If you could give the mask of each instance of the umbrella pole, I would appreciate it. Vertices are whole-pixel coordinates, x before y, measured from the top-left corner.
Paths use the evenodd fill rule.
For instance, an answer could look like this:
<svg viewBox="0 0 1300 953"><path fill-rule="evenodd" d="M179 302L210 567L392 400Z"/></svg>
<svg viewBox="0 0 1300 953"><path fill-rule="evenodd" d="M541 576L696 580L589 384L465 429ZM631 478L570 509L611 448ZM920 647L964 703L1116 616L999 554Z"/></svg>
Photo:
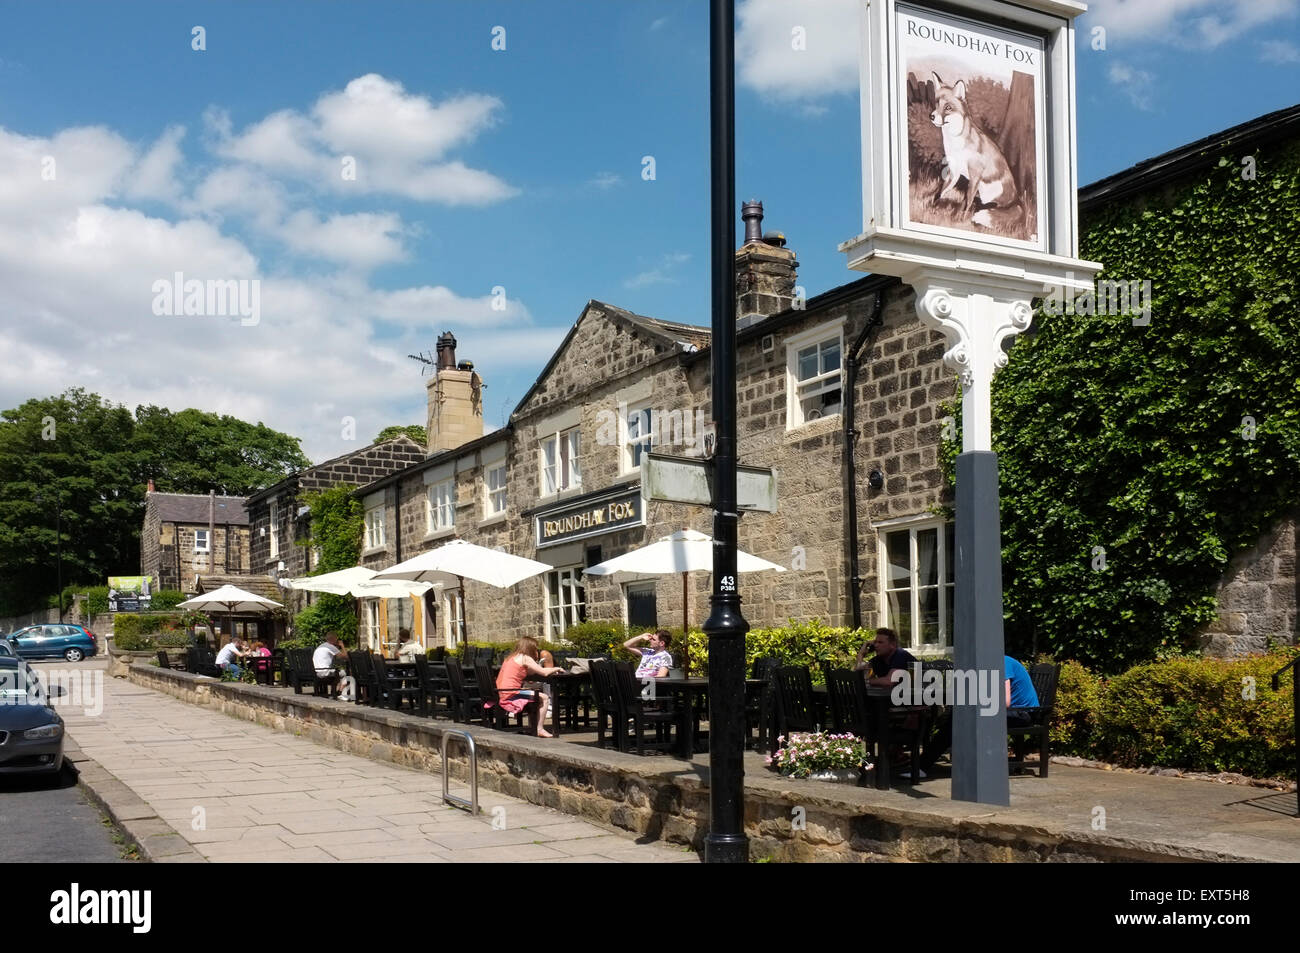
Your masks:
<svg viewBox="0 0 1300 953"><path fill-rule="evenodd" d="M683 667L686 677L690 676L689 641L689 628L688 623L689 605L688 582L688 574L683 571L682 576L683 600L683 656L684 662Z"/></svg>

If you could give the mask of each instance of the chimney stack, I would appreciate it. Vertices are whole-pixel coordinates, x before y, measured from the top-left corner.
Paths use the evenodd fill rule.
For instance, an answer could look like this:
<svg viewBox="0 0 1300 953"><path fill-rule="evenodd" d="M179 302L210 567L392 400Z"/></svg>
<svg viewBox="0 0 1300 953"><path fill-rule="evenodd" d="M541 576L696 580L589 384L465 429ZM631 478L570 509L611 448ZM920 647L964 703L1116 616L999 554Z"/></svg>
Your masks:
<svg viewBox="0 0 1300 953"><path fill-rule="evenodd" d="M482 380L468 360L457 363L455 349L457 340L449 330L438 337L436 346L437 362L435 374L427 383L427 452L431 454L454 448L483 435Z"/></svg>
<svg viewBox="0 0 1300 953"><path fill-rule="evenodd" d="M152 476L148 481L147 488L147 492L156 492L155 484Z"/></svg>
<svg viewBox="0 0 1300 953"><path fill-rule="evenodd" d="M736 308L738 328L744 328L772 315L785 311L794 305L798 263L793 252L787 248L784 235L777 231L762 232L763 206L761 201L752 199L742 204L742 217L745 223L745 242L736 253Z"/></svg>

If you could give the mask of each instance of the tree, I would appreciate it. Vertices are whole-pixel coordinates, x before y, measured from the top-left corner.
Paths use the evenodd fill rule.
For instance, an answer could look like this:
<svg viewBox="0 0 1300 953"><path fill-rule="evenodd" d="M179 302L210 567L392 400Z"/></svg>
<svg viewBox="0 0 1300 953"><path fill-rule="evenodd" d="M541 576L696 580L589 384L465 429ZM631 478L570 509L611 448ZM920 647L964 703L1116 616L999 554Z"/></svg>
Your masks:
<svg viewBox="0 0 1300 953"><path fill-rule="evenodd" d="M302 453L298 439L276 431L260 423L254 425L234 417L189 409L177 412L151 405L136 408L136 442L150 470L143 474L144 480L152 478L158 491L168 492L202 493L214 490L223 495L244 496L268 485L286 474L309 467L311 463Z"/></svg>
<svg viewBox="0 0 1300 953"><path fill-rule="evenodd" d="M399 436L406 436L422 446L427 446L427 433L424 427L417 425L394 425L384 428L376 437L374 443L384 442Z"/></svg>
<svg viewBox="0 0 1300 953"><path fill-rule="evenodd" d="M138 407L135 414L78 387L59 396L29 400L16 409L0 412L0 615L19 613L43 606L56 589L56 522L59 526L64 582L99 583L109 574L135 574L139 566L139 534L143 518L145 483L152 477L163 491L245 495L310 464L293 437L230 417L190 409L175 413L161 407Z"/></svg>

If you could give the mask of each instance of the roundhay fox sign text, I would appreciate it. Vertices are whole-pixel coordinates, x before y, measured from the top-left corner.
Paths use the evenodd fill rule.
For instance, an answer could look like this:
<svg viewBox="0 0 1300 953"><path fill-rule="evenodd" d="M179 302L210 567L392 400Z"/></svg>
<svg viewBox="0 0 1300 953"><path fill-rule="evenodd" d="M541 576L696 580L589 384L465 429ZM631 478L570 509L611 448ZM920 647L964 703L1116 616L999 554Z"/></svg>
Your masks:
<svg viewBox="0 0 1300 953"><path fill-rule="evenodd" d="M862 97L864 233L896 234L904 248L906 236L935 239L954 248L978 246L1072 258L1076 250L1073 19L1085 6L1065 0L954 0L940 4L899 0L862 0Z"/></svg>

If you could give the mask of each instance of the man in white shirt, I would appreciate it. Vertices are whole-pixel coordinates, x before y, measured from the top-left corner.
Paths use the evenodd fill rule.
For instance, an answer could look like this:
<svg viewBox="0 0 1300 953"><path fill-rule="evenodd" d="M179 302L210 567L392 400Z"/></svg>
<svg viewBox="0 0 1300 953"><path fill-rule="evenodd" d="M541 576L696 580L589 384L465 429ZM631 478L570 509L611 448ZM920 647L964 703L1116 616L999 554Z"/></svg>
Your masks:
<svg viewBox="0 0 1300 953"><path fill-rule="evenodd" d="M324 642L313 653L313 665L318 675L325 677L334 674L333 664L336 657L347 658L347 651L339 646L339 636L333 631L326 633Z"/></svg>
<svg viewBox="0 0 1300 953"><path fill-rule="evenodd" d="M424 654L424 648L411 637L409 630L402 628L399 632L399 644L397 650L397 656L400 661L413 662L416 656Z"/></svg>
<svg viewBox="0 0 1300 953"><path fill-rule="evenodd" d="M216 665L226 671L230 671L237 680L241 675L241 669L235 660L249 655L243 649L243 641L236 635L220 650L216 658Z"/></svg>

